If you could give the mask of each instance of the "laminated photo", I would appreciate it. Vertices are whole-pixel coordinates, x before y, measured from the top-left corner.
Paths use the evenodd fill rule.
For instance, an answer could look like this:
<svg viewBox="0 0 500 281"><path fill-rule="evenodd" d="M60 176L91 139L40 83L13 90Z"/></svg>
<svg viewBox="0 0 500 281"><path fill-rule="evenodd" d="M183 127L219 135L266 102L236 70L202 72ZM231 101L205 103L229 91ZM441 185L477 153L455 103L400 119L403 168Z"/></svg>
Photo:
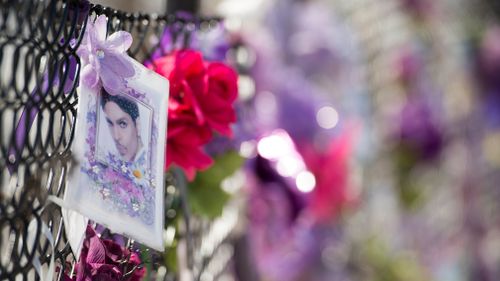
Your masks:
<svg viewBox="0 0 500 281"><path fill-rule="evenodd" d="M152 248L162 251L163 211L163 180L168 93L169 85L167 80L128 57L134 68L134 76L124 78L124 86L119 93L110 94L102 87L96 90L81 84L79 94L79 106L73 151L78 164L72 173L66 189L65 204L93 221L107 226L111 231L125 235Z"/></svg>

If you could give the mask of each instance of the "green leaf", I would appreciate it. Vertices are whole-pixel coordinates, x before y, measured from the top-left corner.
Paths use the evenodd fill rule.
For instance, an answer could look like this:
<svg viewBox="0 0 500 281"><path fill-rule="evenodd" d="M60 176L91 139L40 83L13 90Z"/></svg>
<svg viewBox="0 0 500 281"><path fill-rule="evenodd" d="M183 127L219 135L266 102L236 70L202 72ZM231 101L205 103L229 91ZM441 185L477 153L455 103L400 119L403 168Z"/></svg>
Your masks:
<svg viewBox="0 0 500 281"><path fill-rule="evenodd" d="M188 196L189 202L192 212L201 216L211 219L213 219L221 215L224 206L230 198L230 195L220 188L223 180L232 175L240 168L245 159L238 155L235 151L231 151L214 159L215 160L214 165L205 171L197 173L197 175L194 181L188 184Z"/></svg>
<svg viewBox="0 0 500 281"><path fill-rule="evenodd" d="M176 273L178 272L177 253L177 241L175 241L172 245L168 246L165 248L164 257L164 262L167 268L167 271ZM148 280L150 279L146 279L144 280Z"/></svg>

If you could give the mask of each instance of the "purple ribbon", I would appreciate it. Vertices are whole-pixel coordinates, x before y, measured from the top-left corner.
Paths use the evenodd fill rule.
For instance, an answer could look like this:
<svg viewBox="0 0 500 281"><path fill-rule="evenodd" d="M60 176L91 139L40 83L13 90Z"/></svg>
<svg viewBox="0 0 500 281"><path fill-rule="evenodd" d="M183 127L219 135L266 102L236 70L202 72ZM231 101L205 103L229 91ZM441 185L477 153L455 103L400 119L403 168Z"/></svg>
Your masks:
<svg viewBox="0 0 500 281"><path fill-rule="evenodd" d="M106 17L102 15L97 18L95 23L88 21L86 33L83 36L82 41L77 51L77 53L82 62L81 82L98 93L102 86L111 94L119 94L124 91L126 84L124 78L132 77L135 73L132 63L128 59L126 52L132 43L132 38L129 32L119 31L106 38ZM49 73L45 73L41 87L37 85L30 95L30 99L27 103L15 130L15 139L14 144L11 144L8 151L8 169L11 174L17 169L28 134L39 111L38 105L47 94L51 88L60 86L61 80L56 71L51 81ZM63 66L63 73L66 71L70 74L63 77L63 90L64 94L68 94L73 88L75 82L77 67L77 62L75 57L69 58L69 67L66 69ZM58 64L53 69L59 70ZM62 40L61 44L65 44Z"/></svg>
<svg viewBox="0 0 500 281"><path fill-rule="evenodd" d="M49 89L54 86L59 86L60 80L57 72L56 72L52 81L51 82L48 73L44 74L43 80L41 88L37 85L30 95L30 98L23 111L20 119L16 127L14 143L9 146L8 155L8 162L7 167L11 175L17 168L22 154L26 139L26 138L39 111L39 107L37 105L47 94ZM70 1L68 8L70 18L76 18L77 24L82 24L88 17L90 9L90 3L86 0L82 0L76 2ZM64 82L63 91L66 96L73 89L74 81L76 77L77 63L76 58L72 56L69 59L68 75L63 78ZM64 46L64 40L61 40L60 45ZM55 70L59 69L56 64ZM73 44L70 40L69 45Z"/></svg>
<svg viewBox="0 0 500 281"><path fill-rule="evenodd" d="M48 73L45 72L41 88L37 85L30 95L31 99L27 103L15 130L15 139L14 144L11 144L8 151L8 162L7 167L11 175L17 168L25 144L26 138L39 111L39 107L37 105L48 93L50 88L54 86L58 87L61 82L57 73L55 74L51 84ZM68 74L64 82L63 93L66 95L71 92L76 76L77 63L75 57L71 57L69 63Z"/></svg>

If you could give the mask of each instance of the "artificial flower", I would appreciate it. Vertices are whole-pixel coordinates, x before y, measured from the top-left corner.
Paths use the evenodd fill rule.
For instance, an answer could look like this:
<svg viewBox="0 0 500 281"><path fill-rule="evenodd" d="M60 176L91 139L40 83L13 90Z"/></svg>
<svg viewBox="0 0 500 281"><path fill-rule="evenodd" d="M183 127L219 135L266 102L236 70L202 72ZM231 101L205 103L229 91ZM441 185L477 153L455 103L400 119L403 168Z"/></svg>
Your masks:
<svg viewBox="0 0 500 281"><path fill-rule="evenodd" d="M102 15L95 20L95 24L88 20L87 28L77 52L78 55L82 61L83 67L81 73L81 82L96 92L102 86L109 94L116 95L123 91L125 87L124 79L134 75L134 69L130 61L128 61L126 52L130 47L132 43L132 37L129 32L121 31L115 32L106 39L106 33L107 27L106 16Z"/></svg>
<svg viewBox="0 0 500 281"><path fill-rule="evenodd" d="M134 281L141 281L145 274L145 269L141 267L141 261L137 253L131 252L114 241L109 239L101 239L91 227L87 225L86 235L81 252L79 260L76 267L76 275L72 278L65 273L62 280L71 281L94 281L99 280L114 281L122 280L125 274L130 274L127 280Z"/></svg>
<svg viewBox="0 0 500 281"><path fill-rule="evenodd" d="M166 169L173 163L181 167L186 173L189 180L193 180L197 170L207 169L214 162L203 150L203 146L209 142L212 137L212 130L216 131L225 136L232 136L230 125L236 121L236 116L233 104L237 97L237 74L229 67L221 63L216 62L210 63L204 62L201 53L193 50L182 50L174 52L170 55L155 59L147 66L170 80L170 93L168 111L168 121Z"/></svg>
<svg viewBox="0 0 500 281"><path fill-rule="evenodd" d="M229 125L236 121L236 115L234 109L233 104L237 97L237 75L234 70L221 63L215 62L207 64L207 83L208 88L207 92L197 96L200 105L205 116L207 124L216 131L223 135L230 136L232 135L232 131Z"/></svg>
<svg viewBox="0 0 500 281"><path fill-rule="evenodd" d="M169 129L167 133L166 167L168 167L173 163L174 163L181 167L185 172L188 179L193 180L197 170L203 170L209 167L213 162L211 158L203 151L202 146L208 142L212 136L210 129L206 126L197 126L194 116L193 118L189 118L173 120L169 118Z"/></svg>

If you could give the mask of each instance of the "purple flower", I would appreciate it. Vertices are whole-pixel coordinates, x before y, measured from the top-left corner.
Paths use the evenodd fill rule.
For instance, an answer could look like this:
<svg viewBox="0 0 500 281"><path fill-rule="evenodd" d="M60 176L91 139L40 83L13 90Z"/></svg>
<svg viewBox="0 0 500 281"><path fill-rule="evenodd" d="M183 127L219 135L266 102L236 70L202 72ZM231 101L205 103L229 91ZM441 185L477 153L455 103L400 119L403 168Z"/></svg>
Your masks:
<svg viewBox="0 0 500 281"><path fill-rule="evenodd" d="M76 267L76 275L72 278L65 273L62 280L69 281L114 281L122 280L125 274L133 270L128 280L141 281L145 274L145 269L140 267L141 261L137 253L132 253L127 249L122 247L112 240L102 240L98 237L96 232L88 225L86 232L86 236L78 263Z"/></svg>
<svg viewBox="0 0 500 281"><path fill-rule="evenodd" d="M226 59L226 55L230 47L228 41L226 37L227 36L226 31L222 23L217 23L215 26L205 31L198 31L194 33L191 42L191 48L199 50L202 52L204 58L209 61L223 61Z"/></svg>
<svg viewBox="0 0 500 281"><path fill-rule="evenodd" d="M96 91L102 86L109 94L116 95L125 90L125 83L124 78L130 77L134 75L134 69L132 64L127 58L126 52L132 44L132 37L129 32L119 31L114 33L106 39L106 17L103 14L96 19L95 24L89 21L87 25L87 29L77 53L80 57L83 64L83 68L81 74L81 81L88 87Z"/></svg>
<svg viewBox="0 0 500 281"><path fill-rule="evenodd" d="M197 29L192 31L189 46L190 49L198 50L203 54L203 58L208 61L223 61L226 59L226 55L230 48L230 45L226 37L227 37L226 31L222 23L216 23L215 25L206 30L201 30ZM182 32L185 27L181 24L172 24L169 28L165 28L157 48L152 54L150 58L145 63L146 65L153 64L155 60L168 54L176 50L186 48L183 44ZM179 14L177 16L189 20L191 16L185 13Z"/></svg>
<svg viewBox="0 0 500 281"><path fill-rule="evenodd" d="M412 97L403 108L400 121L399 128L397 133L400 143L411 149L423 160L431 160L437 157L443 148L444 142L444 137L439 124L429 105L422 100L416 97Z"/></svg>
<svg viewBox="0 0 500 281"><path fill-rule="evenodd" d="M131 204L131 200L130 196L126 190L118 185L119 184L114 184L113 187L113 191L118 199L124 204L128 206L129 205Z"/></svg>
<svg viewBox="0 0 500 281"><path fill-rule="evenodd" d="M113 265L104 264L100 266L99 267L92 270L92 280L95 281L117 281L122 280L122 274L118 267Z"/></svg>

